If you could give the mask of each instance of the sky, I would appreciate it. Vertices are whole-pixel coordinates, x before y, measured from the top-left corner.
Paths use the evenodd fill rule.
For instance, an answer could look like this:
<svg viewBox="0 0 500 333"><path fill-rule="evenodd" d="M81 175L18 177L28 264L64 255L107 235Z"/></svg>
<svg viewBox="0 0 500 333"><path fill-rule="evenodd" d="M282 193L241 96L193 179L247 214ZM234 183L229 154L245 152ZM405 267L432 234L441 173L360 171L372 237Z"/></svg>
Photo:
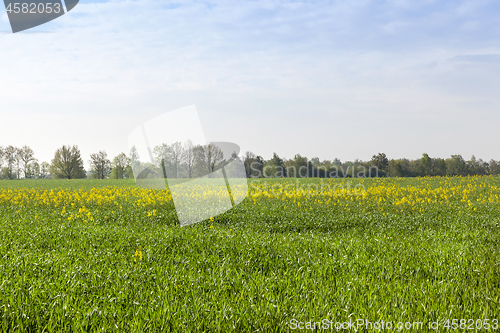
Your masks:
<svg viewBox="0 0 500 333"><path fill-rule="evenodd" d="M12 34L4 6L0 11L0 147L30 145L39 161L51 161L56 150L64 144L78 145L86 163L92 154L104 149L110 158L128 150L128 135L141 123L170 111L193 104L197 107L207 140L235 142L244 151L250 151L269 159L274 151L283 158L292 158L297 153L310 158L350 160L369 160L372 155L383 152L390 158L418 158L424 153L445 158L458 153L468 160L472 154L485 160L500 158L500 1L467 1L368 1L259 1L167 1L141 0L83 1L69 13L51 22L20 33Z"/></svg>

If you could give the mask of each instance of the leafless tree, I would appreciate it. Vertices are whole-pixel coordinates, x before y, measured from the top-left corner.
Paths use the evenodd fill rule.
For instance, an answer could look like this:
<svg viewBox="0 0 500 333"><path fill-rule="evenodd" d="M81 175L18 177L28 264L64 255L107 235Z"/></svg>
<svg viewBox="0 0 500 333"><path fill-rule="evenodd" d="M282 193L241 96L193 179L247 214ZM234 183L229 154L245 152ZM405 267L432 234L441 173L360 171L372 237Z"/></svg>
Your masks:
<svg viewBox="0 0 500 333"><path fill-rule="evenodd" d="M29 163L35 160L34 156L34 152L30 147L25 145L20 149L18 151L18 157L21 162L22 162L24 175L25 178L28 178L28 167Z"/></svg>
<svg viewBox="0 0 500 333"><path fill-rule="evenodd" d="M184 145L184 149L182 159L186 166L186 167L188 174L188 178L192 178L193 174L193 169L195 160L194 151L193 152L194 146L191 140L188 140Z"/></svg>
<svg viewBox="0 0 500 333"><path fill-rule="evenodd" d="M42 178L44 179L49 177L50 175L50 164L47 162L42 162L40 166L40 178Z"/></svg>
<svg viewBox="0 0 500 333"><path fill-rule="evenodd" d="M10 179L14 179L15 177L15 164L17 161L17 153L18 149L17 148L10 145L4 149L3 154L5 160L7 165L6 168L7 168L7 172L6 176Z"/></svg>
<svg viewBox="0 0 500 333"><path fill-rule="evenodd" d="M95 154L91 154L91 158L90 163L92 168L92 172L95 178L100 179L104 179L108 177L111 170L111 163L109 159L107 157L107 153L104 151L100 151L99 153Z"/></svg>
<svg viewBox="0 0 500 333"><path fill-rule="evenodd" d="M167 169L169 166L169 162L170 150L171 150L170 146L165 143L162 144L157 146L153 149L154 157L155 155L155 161L157 165L161 171L164 178L167 178Z"/></svg>
<svg viewBox="0 0 500 333"><path fill-rule="evenodd" d="M178 173L180 165L182 160L183 154L183 148L181 142L176 142L170 145L164 143L155 147L153 150L155 157L156 163L163 171L165 177L178 178Z"/></svg>
<svg viewBox="0 0 500 333"><path fill-rule="evenodd" d="M180 142L176 142L171 145L170 146L170 154L169 158L172 165L173 175L174 178L178 178L178 173L183 153L183 148L181 143Z"/></svg>
<svg viewBox="0 0 500 333"><path fill-rule="evenodd" d="M204 156L204 160L206 164L207 168L207 170L209 173L213 172L220 163L224 161L224 156L223 152L217 145L210 143L204 146L203 145Z"/></svg>

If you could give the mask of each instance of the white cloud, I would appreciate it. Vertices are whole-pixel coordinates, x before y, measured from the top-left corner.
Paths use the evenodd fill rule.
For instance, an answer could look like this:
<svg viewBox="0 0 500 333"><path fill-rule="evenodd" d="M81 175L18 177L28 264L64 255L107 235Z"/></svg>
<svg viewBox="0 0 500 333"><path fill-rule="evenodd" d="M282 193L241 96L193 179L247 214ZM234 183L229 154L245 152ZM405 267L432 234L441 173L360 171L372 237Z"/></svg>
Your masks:
<svg viewBox="0 0 500 333"><path fill-rule="evenodd" d="M0 124L0 145L34 142L44 135L42 130L32 137L34 127L47 128L54 143L40 148L40 154L51 157L55 143L76 143L90 152L102 149L119 152L121 145L115 138L124 137L138 123L164 112L196 102L202 118L206 114L207 136L239 143L243 147L269 156L273 150L290 158L296 149L306 156L318 155L323 158L369 158L379 143L389 153L411 156L418 155L431 146L441 155L466 147L459 134L467 124L476 136L476 154L490 158L495 135L482 130L483 123L476 119L466 119L468 114L490 114L492 124L500 119L491 113L500 103L496 93L500 84L496 62L464 60L467 55L499 55L499 29L493 10L495 2L460 1L461 6L435 1L418 2L396 1L380 4L375 1L334 2L326 1L215 1L202 3L193 1L178 3L149 0L81 3L66 15L32 31L54 31L49 34L0 34L0 97L3 113L11 115L8 125ZM407 139L412 143L409 147L402 136L398 141L390 138L403 133L418 133L424 127L427 134L422 140ZM343 136L356 135L348 141L329 145L333 132L340 131ZM455 139L436 145L433 138L440 137L443 131ZM77 124L79 131L66 130L57 135L57 128L71 128ZM102 124L114 127L108 134ZM268 137L274 135L273 145L268 145ZM219 116L220 122L212 121L214 115ZM315 143L308 145L309 135Z"/></svg>
<svg viewBox="0 0 500 333"><path fill-rule="evenodd" d="M0 22L6 23L10 23L9 22L8 18L7 13L2 13L4 14L0 15Z"/></svg>

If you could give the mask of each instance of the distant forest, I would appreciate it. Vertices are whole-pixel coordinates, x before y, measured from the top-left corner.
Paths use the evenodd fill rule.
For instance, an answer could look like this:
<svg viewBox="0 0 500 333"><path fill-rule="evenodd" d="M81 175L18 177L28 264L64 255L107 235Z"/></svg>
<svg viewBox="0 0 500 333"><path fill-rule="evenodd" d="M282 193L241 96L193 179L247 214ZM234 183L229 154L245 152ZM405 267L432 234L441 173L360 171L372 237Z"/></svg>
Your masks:
<svg viewBox="0 0 500 333"><path fill-rule="evenodd" d="M500 175L500 161L491 160L486 162L473 156L467 161L460 155L452 155L449 159L433 158L424 152L421 158L413 160L407 159L389 159L383 152L372 156L371 160L367 161L356 160L343 162L336 158L332 160L321 160L317 157L309 159L298 154L292 159L282 159L275 152L270 160L265 160L260 156L247 151L244 161L248 176L256 176L260 173L254 169L262 164L263 176L276 175L286 177L317 177L321 178L336 177L411 177L438 176L459 176L482 175ZM284 169L284 175L279 175L279 169ZM266 175L264 169L267 165L269 170ZM255 161L254 167L250 167Z"/></svg>
<svg viewBox="0 0 500 333"><path fill-rule="evenodd" d="M96 179L115 178L134 178L133 167L140 163L143 177L148 178L168 174L180 178L196 178L217 167L217 163L223 160L216 147L210 145L194 146L188 142L184 144L176 143L169 145L164 144L153 149L154 163L141 163L135 158L133 149L129 154L121 153L110 160L104 150L90 155L90 170L86 171L78 146L63 146L57 149L51 162L40 162L36 159L34 151L27 145L20 148L10 146L0 147L0 179L9 179L92 178ZM473 156L467 161L460 155L453 155L447 159L431 157L424 153L420 159L390 159L383 153L376 154L368 161L355 160L343 162L336 158L329 160L321 160L316 157L310 159L298 154L291 159L281 158L276 152L269 161L251 152L246 152L242 158L246 174L248 178L311 177L325 178L378 177L408 177L443 176L500 175L500 161L491 160L487 162Z"/></svg>

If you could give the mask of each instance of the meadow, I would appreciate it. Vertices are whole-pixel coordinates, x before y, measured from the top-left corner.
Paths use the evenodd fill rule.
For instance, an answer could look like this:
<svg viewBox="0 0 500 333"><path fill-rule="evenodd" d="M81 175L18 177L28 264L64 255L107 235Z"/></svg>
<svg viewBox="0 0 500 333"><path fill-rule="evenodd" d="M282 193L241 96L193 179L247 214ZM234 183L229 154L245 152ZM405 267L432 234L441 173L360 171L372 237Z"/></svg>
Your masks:
<svg viewBox="0 0 500 333"><path fill-rule="evenodd" d="M383 178L371 179L282 179L249 180L249 194L241 204L223 214L187 227L179 227L169 192L138 188L132 180L36 180L0 181L0 331L203 332L292 332L299 324L327 320L341 323L360 320L373 322L412 323L411 331L420 330L413 323L423 322L425 332L428 323L438 322L439 331L477 329L480 321L483 331L494 331L500 324L500 177L484 177ZM358 331L375 331L364 324L357 327Z"/></svg>

